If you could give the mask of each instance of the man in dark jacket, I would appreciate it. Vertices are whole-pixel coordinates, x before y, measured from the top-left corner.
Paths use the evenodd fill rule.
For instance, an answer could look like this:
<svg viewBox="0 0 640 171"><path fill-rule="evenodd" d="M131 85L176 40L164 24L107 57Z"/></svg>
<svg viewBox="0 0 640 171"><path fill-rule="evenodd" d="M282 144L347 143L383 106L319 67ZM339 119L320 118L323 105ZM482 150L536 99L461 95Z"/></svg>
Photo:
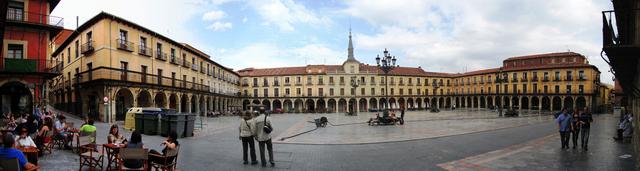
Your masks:
<svg viewBox="0 0 640 171"><path fill-rule="evenodd" d="M588 144L590 129L590 125L593 121L592 115L591 114L587 107L585 107L584 112L579 118L579 122L581 126L580 134L581 136L581 147L586 151L588 151Z"/></svg>

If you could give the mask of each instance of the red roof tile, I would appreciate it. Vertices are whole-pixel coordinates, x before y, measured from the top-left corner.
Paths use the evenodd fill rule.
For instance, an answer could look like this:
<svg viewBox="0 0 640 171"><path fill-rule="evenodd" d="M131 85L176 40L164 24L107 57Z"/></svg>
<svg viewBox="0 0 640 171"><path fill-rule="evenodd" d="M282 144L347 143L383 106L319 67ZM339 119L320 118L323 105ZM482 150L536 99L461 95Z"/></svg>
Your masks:
<svg viewBox="0 0 640 171"><path fill-rule="evenodd" d="M54 37L54 43L58 48L73 32L73 30L65 29L64 29Z"/></svg>
<svg viewBox="0 0 640 171"><path fill-rule="evenodd" d="M517 56L508 58L504 61L518 60L525 59L542 58L547 57L551 57L570 56L579 56L583 57L582 55L574 52L559 52L557 53L552 53L538 54L522 56Z"/></svg>

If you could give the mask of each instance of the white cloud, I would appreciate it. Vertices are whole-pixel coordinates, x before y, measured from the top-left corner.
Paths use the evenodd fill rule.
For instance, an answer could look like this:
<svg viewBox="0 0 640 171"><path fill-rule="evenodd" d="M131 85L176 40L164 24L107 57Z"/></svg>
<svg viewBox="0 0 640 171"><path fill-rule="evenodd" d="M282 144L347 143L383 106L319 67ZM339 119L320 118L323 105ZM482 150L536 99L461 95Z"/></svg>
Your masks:
<svg viewBox="0 0 640 171"><path fill-rule="evenodd" d="M387 47L399 57L401 65L410 66L420 65L428 71L461 72L465 68L473 70L500 66L503 59L513 56L564 51L568 49L589 57L591 63L599 67L603 75L603 81L610 82L611 74L606 72L609 68L603 61L598 58L601 47L601 24L600 11L610 8L607 2L600 2L579 0L551 1L524 0L515 2L503 0L469 1L432 1L412 0L399 3L393 0L378 0L373 3L366 0L356 0L347 2L347 7L343 12L364 20L375 27L375 34L357 34L353 43L359 44L356 48L377 52Z"/></svg>
<svg viewBox="0 0 640 171"><path fill-rule="evenodd" d="M232 23L228 22L223 22L217 21L207 27L209 29L216 31L224 31L228 29L232 28Z"/></svg>
<svg viewBox="0 0 640 171"><path fill-rule="evenodd" d="M308 64L324 64L326 60L326 64L338 64L346 59L346 53L335 51L321 44L311 44L298 47L284 48L273 44L265 43L255 43L239 49L229 50L217 56L226 64L233 68L240 69L251 67L258 68L267 68L291 66L304 66Z"/></svg>
<svg viewBox="0 0 640 171"><path fill-rule="evenodd" d="M209 21L214 21L219 20L225 17L226 15L227 14L223 11L219 10L212 10L214 11L210 11L204 14L203 13L202 20Z"/></svg>
<svg viewBox="0 0 640 171"><path fill-rule="evenodd" d="M329 25L332 21L327 17L321 17L317 15L312 11L306 8L306 7L291 0L253 0L248 3L262 17L265 25L274 25L278 27L281 31L291 31L295 30L294 24L301 23L305 23L314 25L318 25L322 26Z"/></svg>
<svg viewBox="0 0 640 171"><path fill-rule="evenodd" d="M63 17L65 22L65 28L76 29L75 19L78 15L80 19L79 23L82 24L102 11L104 11L141 25L173 39L182 42L192 43L197 41L198 37L190 31L194 28L189 28L187 21L203 11L199 8L200 0L186 0L182 1L168 0L111 0L107 1L99 0L83 0L81 1L61 1L56 7L51 15L56 16ZM152 8L148 5L153 4ZM142 7L150 7L148 8L140 8Z"/></svg>
<svg viewBox="0 0 640 171"><path fill-rule="evenodd" d="M248 20L247 16L246 18L245 16L242 20L243 23L246 23Z"/></svg>

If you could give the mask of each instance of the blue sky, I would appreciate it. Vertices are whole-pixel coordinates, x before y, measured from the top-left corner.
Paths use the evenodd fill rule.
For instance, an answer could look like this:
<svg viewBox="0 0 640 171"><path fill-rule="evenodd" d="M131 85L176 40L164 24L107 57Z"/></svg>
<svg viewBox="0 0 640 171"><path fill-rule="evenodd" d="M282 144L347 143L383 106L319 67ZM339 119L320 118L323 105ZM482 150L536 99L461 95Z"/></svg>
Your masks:
<svg viewBox="0 0 640 171"><path fill-rule="evenodd" d="M328 0L321 1L313 0L298 1L288 0L115 0L109 1L89 0L63 0L51 15L65 17L66 28L75 29L75 17L79 16L81 24L101 11L105 11L145 26L177 41L187 43L207 53L220 63L236 70L249 67L263 68L267 67L298 66L309 64L341 64L346 58L349 27L353 33L356 58L362 62L373 64L375 56L387 47L398 59L401 66L420 67L428 71L443 72L461 72L500 66L502 60L512 56L565 51L570 50L584 55L602 71L602 82L612 83L609 68L599 55L601 48L601 24L600 11L611 9L611 2L591 0L492 0L474 1L470 0L450 1L426 0L348 0L344 1Z"/></svg>

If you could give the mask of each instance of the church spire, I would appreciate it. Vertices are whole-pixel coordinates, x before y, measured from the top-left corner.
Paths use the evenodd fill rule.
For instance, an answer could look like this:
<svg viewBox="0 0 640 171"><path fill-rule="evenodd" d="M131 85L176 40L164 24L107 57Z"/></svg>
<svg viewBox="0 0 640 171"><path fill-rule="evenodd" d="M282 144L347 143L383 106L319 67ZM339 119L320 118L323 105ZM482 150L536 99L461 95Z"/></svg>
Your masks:
<svg viewBox="0 0 640 171"><path fill-rule="evenodd" d="M351 31L351 28L349 28L349 36L348 53L348 57L347 61L357 61L354 56L353 47Z"/></svg>

